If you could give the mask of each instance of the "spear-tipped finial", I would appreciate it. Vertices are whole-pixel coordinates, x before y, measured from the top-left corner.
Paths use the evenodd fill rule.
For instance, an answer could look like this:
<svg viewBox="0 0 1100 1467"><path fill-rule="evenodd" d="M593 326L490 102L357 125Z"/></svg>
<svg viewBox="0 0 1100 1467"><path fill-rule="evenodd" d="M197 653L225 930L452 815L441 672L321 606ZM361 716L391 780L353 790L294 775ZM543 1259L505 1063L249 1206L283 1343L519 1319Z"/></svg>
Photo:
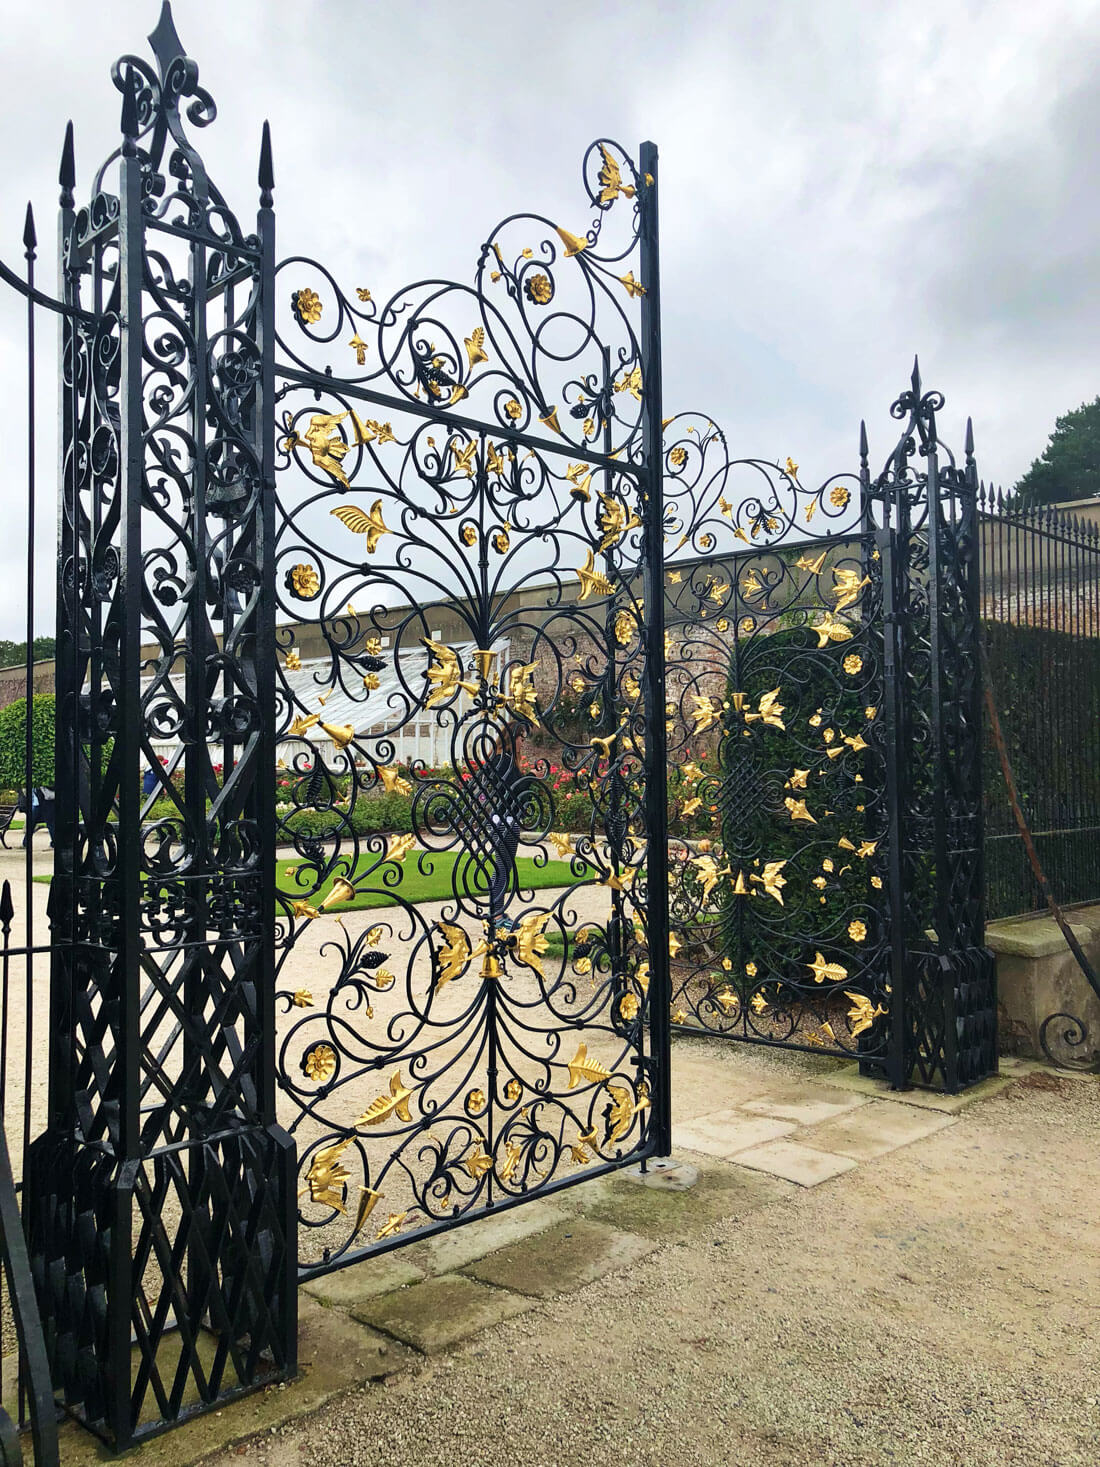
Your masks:
<svg viewBox="0 0 1100 1467"><path fill-rule="evenodd" d="M37 238L32 205L29 200L26 211L23 238L27 259L31 259L34 255L37 244Z"/></svg>
<svg viewBox="0 0 1100 1467"><path fill-rule="evenodd" d="M258 180L260 191L260 204L262 208L271 208L273 203L274 178L270 130L269 122L265 120L263 125L258 173Z"/></svg>
<svg viewBox="0 0 1100 1467"><path fill-rule="evenodd" d="M968 459L973 458L974 452L974 438L972 418L968 417L965 438L965 453Z"/></svg>
<svg viewBox="0 0 1100 1467"><path fill-rule="evenodd" d="M921 381L918 357L915 354L911 379L911 383L913 391L918 401L921 393Z"/></svg>
<svg viewBox="0 0 1100 1467"><path fill-rule="evenodd" d="M861 463L865 466L869 456L869 447L865 420L861 420L860 429L860 439L859 448Z"/></svg>
<svg viewBox="0 0 1100 1467"><path fill-rule="evenodd" d="M61 191L59 203L62 209L72 209L75 201L74 191L76 179L73 122L69 120L66 127L58 178Z"/></svg>
<svg viewBox="0 0 1100 1467"><path fill-rule="evenodd" d="M123 136L122 152L125 157L133 157L136 153L136 141L138 133L137 94L137 80L133 67L128 67L124 77L123 100L120 125Z"/></svg>
<svg viewBox="0 0 1100 1467"><path fill-rule="evenodd" d="M159 68L162 81L166 77L168 70L177 59L187 56L176 30L169 0L164 0L157 25L148 38Z"/></svg>

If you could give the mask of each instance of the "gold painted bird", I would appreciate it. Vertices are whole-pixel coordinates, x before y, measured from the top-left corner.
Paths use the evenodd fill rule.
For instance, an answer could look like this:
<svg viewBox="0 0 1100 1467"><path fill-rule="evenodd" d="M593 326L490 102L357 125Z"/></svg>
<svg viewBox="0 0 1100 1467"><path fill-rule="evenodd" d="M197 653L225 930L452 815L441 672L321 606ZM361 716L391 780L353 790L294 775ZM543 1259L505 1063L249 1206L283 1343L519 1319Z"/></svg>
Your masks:
<svg viewBox="0 0 1100 1467"><path fill-rule="evenodd" d="M714 725L718 720L722 711L720 704L709 696L698 694L692 694L691 699L695 706L691 714L694 724L694 731L699 734Z"/></svg>
<svg viewBox="0 0 1100 1467"><path fill-rule="evenodd" d="M786 863L786 859L777 861L766 862L764 867L763 876L751 875L750 881L762 885L767 895L772 896L780 905L784 905L781 890L786 883L786 879L780 874Z"/></svg>
<svg viewBox="0 0 1100 1467"><path fill-rule="evenodd" d="M886 1011L881 1005L872 1006L871 1001L864 995L845 990L845 996L852 1000L853 1006L847 1015L851 1037L856 1037L871 1027L877 1018L885 1015Z"/></svg>
<svg viewBox="0 0 1100 1467"><path fill-rule="evenodd" d="M823 612L821 623L811 626L810 630L816 633L819 639L818 644L818 649L826 647L830 641L843 642L852 638L853 632L845 623L836 619L831 613Z"/></svg>
<svg viewBox="0 0 1100 1467"><path fill-rule="evenodd" d="M600 203L608 204L614 201L620 193L629 198L635 196L634 186L622 184L620 167L603 143L598 143L602 164L597 176L601 186Z"/></svg>
<svg viewBox="0 0 1100 1467"><path fill-rule="evenodd" d="M461 927L455 924L437 921L436 926L445 939L445 944L440 947L437 953L438 968L435 991L442 989L451 979L456 978L463 972L471 957L471 946L467 935Z"/></svg>
<svg viewBox="0 0 1100 1467"><path fill-rule="evenodd" d="M859 578L859 571L851 568L833 568L834 579L835 611L840 612L857 601L863 588L870 584L868 577Z"/></svg>
<svg viewBox="0 0 1100 1467"><path fill-rule="evenodd" d="M452 648L423 636L420 641L431 652L433 660L425 673L428 682L434 685L424 705L429 709L450 699L461 687L472 696L478 692L478 684L461 678L461 670L457 653Z"/></svg>
<svg viewBox="0 0 1100 1467"><path fill-rule="evenodd" d="M778 687L770 692L761 695L758 701L758 711L745 713L745 722L750 723L756 720L762 720L765 725L775 727L785 731L785 725L781 716L784 711L784 706L778 702L781 689Z"/></svg>
<svg viewBox="0 0 1100 1467"><path fill-rule="evenodd" d="M477 326L471 333L469 337L464 338L464 346L467 354L469 366L471 370L476 366L489 360L488 356L484 349L485 332L483 327Z"/></svg>
<svg viewBox="0 0 1100 1467"><path fill-rule="evenodd" d="M847 978L848 970L841 964L828 961L820 951L816 951L814 962L808 965L814 976L814 981L819 984L826 982L839 982Z"/></svg>
<svg viewBox="0 0 1100 1467"><path fill-rule="evenodd" d="M512 711L537 728L539 724L536 705L537 695L533 682L533 677L537 667L537 662L532 662L510 670L508 694L505 700Z"/></svg>
<svg viewBox="0 0 1100 1467"><path fill-rule="evenodd" d="M368 554L373 554L382 535L392 533L385 524L382 514L382 500L378 498L367 513L355 505L342 505L334 508L329 512L339 519L353 533L366 535L366 549Z"/></svg>
<svg viewBox="0 0 1100 1467"><path fill-rule="evenodd" d="M527 914L520 922L514 935L516 954L520 961L533 969L540 978L544 976L542 966L542 959L548 948L548 940L543 931L549 919L549 912Z"/></svg>
<svg viewBox="0 0 1100 1467"><path fill-rule="evenodd" d="M695 868L701 884L704 898L708 897L718 882L720 875L729 874L729 868L719 869L714 858L708 854L693 858L690 864Z"/></svg>

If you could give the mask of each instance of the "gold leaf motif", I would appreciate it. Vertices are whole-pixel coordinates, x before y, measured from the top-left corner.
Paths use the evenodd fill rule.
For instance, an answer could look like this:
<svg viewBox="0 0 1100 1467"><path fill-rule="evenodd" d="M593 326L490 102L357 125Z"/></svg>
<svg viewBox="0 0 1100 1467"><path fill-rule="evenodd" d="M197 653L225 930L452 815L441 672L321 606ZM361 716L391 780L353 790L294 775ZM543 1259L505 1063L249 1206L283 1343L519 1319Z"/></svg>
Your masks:
<svg viewBox="0 0 1100 1467"><path fill-rule="evenodd" d="M685 817L689 817L697 813L702 804L702 797L695 796L684 802L681 814Z"/></svg>
<svg viewBox="0 0 1100 1467"><path fill-rule="evenodd" d="M740 1008L740 1001L736 993L727 987L717 991L714 996L726 1015Z"/></svg>
<svg viewBox="0 0 1100 1467"><path fill-rule="evenodd" d="M568 1065L569 1078L567 1089L573 1089L582 1082L601 1084L610 1078L611 1072L597 1059L588 1055L586 1043L581 1042L573 1059Z"/></svg>
<svg viewBox="0 0 1100 1467"><path fill-rule="evenodd" d="M312 1007L314 1002L312 994L308 989L299 989L293 993L291 1001L294 1006L301 1007Z"/></svg>
<svg viewBox="0 0 1100 1467"><path fill-rule="evenodd" d="M311 289L303 288L295 293L293 305L300 322L304 324L314 324L320 320L323 310L323 306L319 295Z"/></svg>
<svg viewBox="0 0 1100 1467"><path fill-rule="evenodd" d="M366 535L366 549L368 554L373 554L382 535L391 533L384 522L382 514L382 500L378 498L367 513L355 505L342 505L334 508L329 512L341 521L350 532Z"/></svg>
<svg viewBox="0 0 1100 1467"><path fill-rule="evenodd" d="M816 576L821 574L827 555L827 551L822 551L818 557L812 560L804 554L799 556L795 563L797 568L803 569Z"/></svg>
<svg viewBox="0 0 1100 1467"><path fill-rule="evenodd" d="M360 287L355 290L358 298L361 302L366 303L371 300L371 293L369 289Z"/></svg>
<svg viewBox="0 0 1100 1467"><path fill-rule="evenodd" d="M399 1068L390 1078L388 1092L377 1096L355 1123L356 1126L380 1124L391 1116L396 1114L397 1119L407 1124L412 1120L409 1102L413 1091L404 1085L401 1071Z"/></svg>
<svg viewBox="0 0 1100 1467"><path fill-rule="evenodd" d="M874 889L882 889L883 884L882 880L879 876L875 875L871 877L871 884Z"/></svg>
<svg viewBox="0 0 1100 1467"><path fill-rule="evenodd" d="M484 349L485 332L483 327L477 326L471 333L469 337L464 338L464 345L468 359L468 365L471 370L478 365L486 362L490 359Z"/></svg>
<svg viewBox="0 0 1100 1467"><path fill-rule="evenodd" d="M347 344L355 353L357 365L362 366L366 364L366 355L369 348L367 343L362 340L357 331Z"/></svg>
<svg viewBox="0 0 1100 1467"><path fill-rule="evenodd" d="M390 1214L388 1220L378 1231L376 1238L380 1241L395 1235L401 1228L407 1216L407 1212Z"/></svg>
<svg viewBox="0 0 1100 1467"><path fill-rule="evenodd" d="M647 288L634 278L632 269L624 276L619 278L620 282L626 289L630 297L633 298L644 296L647 292Z"/></svg>
<svg viewBox="0 0 1100 1467"><path fill-rule="evenodd" d="M682 1007L675 1007L672 1012L670 1017L673 1024L678 1025L682 1025L686 1023L689 1017L687 1012Z"/></svg>
<svg viewBox="0 0 1100 1467"><path fill-rule="evenodd" d="M451 446L455 470L465 474L469 479L473 477L476 461L477 440L462 446L457 439L451 439Z"/></svg>
<svg viewBox="0 0 1100 1467"><path fill-rule="evenodd" d="M309 729L319 723L321 715L315 714L309 715L299 715L293 721L288 730L288 736L295 737L301 736Z"/></svg>
<svg viewBox="0 0 1100 1467"><path fill-rule="evenodd" d="M809 813L804 800L796 800L788 796L784 802L792 821L804 821L810 823L817 823L814 817Z"/></svg>
<svg viewBox="0 0 1100 1467"><path fill-rule="evenodd" d="M605 574L595 568L594 551L589 547L583 566L577 568L576 573L581 585L578 601L585 601L590 594L601 595L610 595L613 591L613 587Z"/></svg>
<svg viewBox="0 0 1100 1467"><path fill-rule="evenodd" d="M462 1159L461 1165L466 1169L471 1178L478 1180L493 1168L493 1160L484 1150L481 1140L479 1139L470 1153Z"/></svg>
<svg viewBox="0 0 1100 1467"><path fill-rule="evenodd" d="M308 1190L312 1202L332 1207L341 1214L345 1214L346 1184L351 1174L339 1159L354 1138L347 1137L315 1152L305 1179L306 1185L298 1195Z"/></svg>
<svg viewBox="0 0 1100 1467"><path fill-rule="evenodd" d="M547 836L554 845L559 858L564 858L575 854L575 849L570 834L550 831Z"/></svg>
<svg viewBox="0 0 1100 1467"><path fill-rule="evenodd" d="M401 775L397 766L379 765L376 772L382 781L384 791L388 793L407 794L411 793L412 787L411 783Z"/></svg>
<svg viewBox="0 0 1100 1467"><path fill-rule="evenodd" d="M498 1167L498 1175L501 1181L506 1183L512 1180L522 1155L521 1147L517 1142L510 1140L506 1144L506 1154L503 1164Z"/></svg>
<svg viewBox="0 0 1100 1467"><path fill-rule="evenodd" d="M636 400L641 401L642 391L643 386L641 369L640 365L636 365L630 372L625 374L621 380L613 385L613 392L618 393L629 392Z"/></svg>
<svg viewBox="0 0 1100 1467"><path fill-rule="evenodd" d="M678 936L675 932L670 932L668 948L670 958L674 958L681 949L682 944Z"/></svg>
<svg viewBox="0 0 1100 1467"><path fill-rule="evenodd" d="M839 982L847 978L848 970L839 963L828 961L821 952L817 950L813 963L808 965L814 976L814 981L819 984L826 982Z"/></svg>
<svg viewBox="0 0 1100 1467"><path fill-rule="evenodd" d="M786 460L786 470L788 475L793 479L797 480L799 465L793 461L789 455Z"/></svg>
<svg viewBox="0 0 1100 1467"><path fill-rule="evenodd" d="M786 782L786 787L792 789L807 789L807 783L810 771L795 768L792 772L790 779Z"/></svg>
<svg viewBox="0 0 1100 1467"><path fill-rule="evenodd" d="M762 1015L768 1011L768 1004L763 994L756 992L750 1001L750 1005L756 1015Z"/></svg>

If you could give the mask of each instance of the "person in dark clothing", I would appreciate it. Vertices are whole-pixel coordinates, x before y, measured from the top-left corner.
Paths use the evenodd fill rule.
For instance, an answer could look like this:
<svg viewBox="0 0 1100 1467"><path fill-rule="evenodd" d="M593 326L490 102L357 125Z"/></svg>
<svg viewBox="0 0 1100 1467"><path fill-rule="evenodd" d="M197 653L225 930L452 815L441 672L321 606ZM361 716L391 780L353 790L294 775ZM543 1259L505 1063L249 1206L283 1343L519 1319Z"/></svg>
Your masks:
<svg viewBox="0 0 1100 1467"><path fill-rule="evenodd" d="M55 793L50 787L33 787L26 819L26 830L23 843L25 847L28 838L33 836L34 827L40 821L46 825L49 835L51 848L54 842Z"/></svg>
<svg viewBox="0 0 1100 1467"><path fill-rule="evenodd" d="M150 766L143 775L142 790L143 796L149 796L156 789L158 781L155 770Z"/></svg>

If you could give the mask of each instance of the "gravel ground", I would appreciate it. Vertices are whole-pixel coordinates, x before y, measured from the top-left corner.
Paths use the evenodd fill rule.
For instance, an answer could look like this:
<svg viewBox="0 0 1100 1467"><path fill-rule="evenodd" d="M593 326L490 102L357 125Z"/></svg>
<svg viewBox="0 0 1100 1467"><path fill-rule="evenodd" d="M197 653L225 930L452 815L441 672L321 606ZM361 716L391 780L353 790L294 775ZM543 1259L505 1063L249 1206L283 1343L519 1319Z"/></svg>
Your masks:
<svg viewBox="0 0 1100 1467"><path fill-rule="evenodd" d="M391 1384L355 1391L313 1418L212 1459L221 1467L244 1458L260 1467L344 1467L381 1463L399 1467L651 1467L736 1463L738 1467L955 1467L1094 1467L1100 1451L1100 1225L1096 1218L1100 1083L1039 1073L962 1113L957 1124L811 1191L790 1187L782 1197L683 1243L662 1248L636 1266L497 1328Z"/></svg>

